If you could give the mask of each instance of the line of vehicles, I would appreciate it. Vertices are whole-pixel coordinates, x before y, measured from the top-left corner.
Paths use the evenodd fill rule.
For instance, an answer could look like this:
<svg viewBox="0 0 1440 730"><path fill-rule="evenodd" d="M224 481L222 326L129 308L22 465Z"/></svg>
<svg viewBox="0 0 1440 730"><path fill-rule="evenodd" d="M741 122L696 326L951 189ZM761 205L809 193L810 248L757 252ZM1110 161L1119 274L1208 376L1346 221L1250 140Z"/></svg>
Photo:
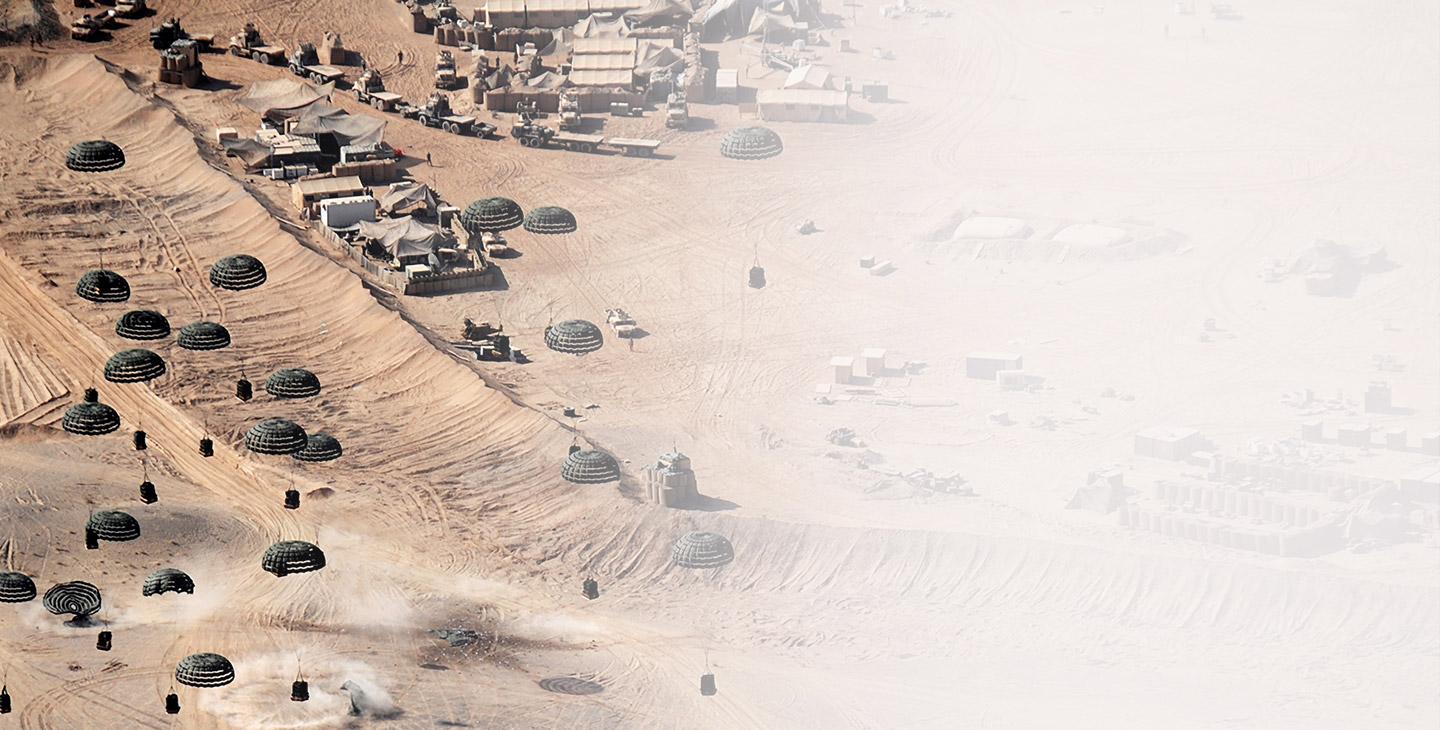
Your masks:
<svg viewBox="0 0 1440 730"><path fill-rule="evenodd" d="M519 120L510 128L510 135L525 147L540 148L553 147L587 153L606 151L635 156L653 156L660 144L660 140L602 136L598 134L586 134L571 130L579 127L580 116L578 103L568 96L561 101L560 130L535 123L537 112L533 107L521 110ZM382 112L399 114L404 118L456 135L489 137L497 131L497 126L455 112L447 95L437 90L421 105L408 104L399 94L386 90L383 77L378 70L369 67L354 83L352 91L358 101ZM265 43L254 23L246 23L241 33L230 38L227 47L231 55L251 59L266 65L284 65L294 74L318 84L341 82L346 74L341 68L321 63L315 45L301 42L294 55L287 60L285 48ZM189 37L173 19L151 31L152 45L160 49L166 41ZM459 85L448 80L454 75L454 59L448 51L443 51L438 62L450 72L444 76L444 86ZM667 126L674 113L667 108ZM443 84L437 76L437 87Z"/></svg>

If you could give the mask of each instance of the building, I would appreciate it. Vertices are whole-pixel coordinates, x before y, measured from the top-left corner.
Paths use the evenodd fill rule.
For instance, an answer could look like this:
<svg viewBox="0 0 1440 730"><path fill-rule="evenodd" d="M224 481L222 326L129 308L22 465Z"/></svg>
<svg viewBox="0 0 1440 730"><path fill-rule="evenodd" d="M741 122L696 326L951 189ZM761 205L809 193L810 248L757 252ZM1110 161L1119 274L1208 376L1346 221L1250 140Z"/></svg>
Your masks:
<svg viewBox="0 0 1440 730"><path fill-rule="evenodd" d="M581 87L633 87L639 42L636 38L606 37L574 38L571 65L571 71L568 77L570 84Z"/></svg>
<svg viewBox="0 0 1440 730"><path fill-rule="evenodd" d="M327 229L343 229L355 226L362 221L376 221L377 201L373 196L365 195L354 197L333 198L319 201L320 220Z"/></svg>
<svg viewBox="0 0 1440 730"><path fill-rule="evenodd" d="M865 371L865 375L871 378L876 378L885 374L887 369L886 363L887 351L882 348L868 348L862 351L862 358Z"/></svg>
<svg viewBox="0 0 1440 730"><path fill-rule="evenodd" d="M854 370L855 358L847 356L838 356L831 359L830 365L833 376L833 382L837 384L848 384L852 381L854 374Z"/></svg>
<svg viewBox="0 0 1440 730"><path fill-rule="evenodd" d="M567 28L594 14L610 13L617 16L645 7L649 0L489 0L483 8L485 23L497 29L516 28Z"/></svg>
<svg viewBox="0 0 1440 730"><path fill-rule="evenodd" d="M1185 461L1193 452L1206 450L1208 442L1198 430L1172 427L1161 427L1143 430L1135 435L1135 453L1139 456L1176 461Z"/></svg>
<svg viewBox="0 0 1440 730"><path fill-rule="evenodd" d="M359 176L302 179L292 185L292 202L299 209L315 212L314 207L319 201L335 198L357 197L366 195L365 187Z"/></svg>
<svg viewBox="0 0 1440 730"><path fill-rule="evenodd" d="M847 122L849 113L848 92L823 89L798 89L768 89L757 91L756 98L760 118L767 121L818 122Z"/></svg>
<svg viewBox="0 0 1440 730"><path fill-rule="evenodd" d="M698 505L700 496L690 460L686 455L677 451L662 455L655 464L647 467L644 472L646 481L647 497L650 502L673 508L686 508Z"/></svg>
<svg viewBox="0 0 1440 730"><path fill-rule="evenodd" d="M720 103L737 103L739 99L739 78L737 69L722 68L717 70L715 74L715 102Z"/></svg>
<svg viewBox="0 0 1440 730"><path fill-rule="evenodd" d="M1023 357L1012 353L980 352L967 355L966 360L966 377L977 379L996 380L1000 371L1023 370Z"/></svg>
<svg viewBox="0 0 1440 730"><path fill-rule="evenodd" d="M794 67L790 72L783 85L783 89L831 89L831 73L823 67L807 64Z"/></svg>

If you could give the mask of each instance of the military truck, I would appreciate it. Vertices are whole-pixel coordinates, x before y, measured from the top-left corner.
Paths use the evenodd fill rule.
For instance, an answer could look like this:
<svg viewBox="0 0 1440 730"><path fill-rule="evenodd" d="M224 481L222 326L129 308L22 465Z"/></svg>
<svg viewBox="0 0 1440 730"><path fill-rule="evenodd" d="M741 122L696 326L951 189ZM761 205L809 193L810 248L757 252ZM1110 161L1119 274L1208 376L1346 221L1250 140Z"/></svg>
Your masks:
<svg viewBox="0 0 1440 730"><path fill-rule="evenodd" d="M331 83L336 82L344 78L344 71L334 66L320 64L318 52L313 44L303 41L298 47L296 53L291 58L288 65L291 72L298 76L305 77L318 84Z"/></svg>
<svg viewBox="0 0 1440 730"><path fill-rule="evenodd" d="M455 60L451 52L447 50L441 50L437 56L434 85L437 89L452 90L460 88L460 79L457 73Z"/></svg>
<svg viewBox="0 0 1440 730"><path fill-rule="evenodd" d="M101 24L93 15L85 14L72 22L70 26L70 34L73 39L81 41L92 41L99 40L102 36L102 29Z"/></svg>
<svg viewBox="0 0 1440 730"><path fill-rule="evenodd" d="M559 117L559 126L562 131L580 129L583 125L579 99L575 95L573 91L567 89L561 92L558 109Z"/></svg>
<svg viewBox="0 0 1440 730"><path fill-rule="evenodd" d="M454 114L448 96L436 91L423 106L403 105L398 109L405 118L415 119L428 127L440 128L452 134L463 135L487 136L496 129L491 125L479 122L472 116L463 116Z"/></svg>
<svg viewBox="0 0 1440 730"><path fill-rule="evenodd" d="M232 37L229 42L229 53L236 56L253 59L265 65L278 65L285 62L285 52L282 47L264 44L259 32L253 23L246 23L241 34Z"/></svg>
<svg viewBox="0 0 1440 730"><path fill-rule="evenodd" d="M119 17L133 19L143 17L150 12L145 0L117 0L115 7L116 12Z"/></svg>
<svg viewBox="0 0 1440 730"><path fill-rule="evenodd" d="M666 105L666 128L683 129L687 128L689 123L688 104L683 91L675 91L668 95Z"/></svg>
<svg viewBox="0 0 1440 730"><path fill-rule="evenodd" d="M382 75L378 70L372 68L365 71L357 80L353 89L358 101L385 112L395 112L402 101L402 97L398 94L386 91Z"/></svg>

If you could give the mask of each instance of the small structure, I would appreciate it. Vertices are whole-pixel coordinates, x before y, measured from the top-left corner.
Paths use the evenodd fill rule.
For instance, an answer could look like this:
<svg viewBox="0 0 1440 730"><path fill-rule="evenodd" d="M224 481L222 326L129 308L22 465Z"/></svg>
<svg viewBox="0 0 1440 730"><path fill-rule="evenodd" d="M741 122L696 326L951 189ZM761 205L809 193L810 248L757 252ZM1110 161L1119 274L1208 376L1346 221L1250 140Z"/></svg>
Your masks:
<svg viewBox="0 0 1440 730"><path fill-rule="evenodd" d="M683 535L677 540L672 549L672 561L682 567L692 569L706 569L719 567L732 562L734 554L732 544L724 537L715 533L700 531L691 531Z"/></svg>
<svg viewBox="0 0 1440 730"><path fill-rule="evenodd" d="M697 506L701 498L689 457L677 451L673 451L662 455L655 464L646 467L645 472L647 495L650 502L671 508L688 508Z"/></svg>
<svg viewBox="0 0 1440 730"><path fill-rule="evenodd" d="M831 359L830 364L833 382L837 384L845 385L850 383L853 379L855 375L854 368L855 362L855 358L850 356L836 356Z"/></svg>
<svg viewBox="0 0 1440 730"><path fill-rule="evenodd" d="M318 212L315 206L321 200L358 197L365 195L366 186L358 175L351 176L312 178L300 180L291 186L292 202L298 211L308 210L313 215Z"/></svg>
<svg viewBox="0 0 1440 730"><path fill-rule="evenodd" d="M580 355L599 350L603 345L603 333L597 325L585 320L574 319L564 321L547 327L544 333L545 344L552 350L563 353Z"/></svg>
<svg viewBox="0 0 1440 730"><path fill-rule="evenodd" d="M231 345L231 337L227 328L217 323L205 321L200 321L182 326L177 339L177 344L183 349L195 351L206 351L222 349Z"/></svg>
<svg viewBox="0 0 1440 730"><path fill-rule="evenodd" d="M872 378L882 377L887 371L886 361L887 351L882 348L867 348L862 351L862 358L865 370L865 376Z"/></svg>
<svg viewBox="0 0 1440 730"><path fill-rule="evenodd" d="M33 600L37 594L36 586L31 578L23 573L11 571L2 571L0 575L0 603L21 603Z"/></svg>
<svg viewBox="0 0 1440 730"><path fill-rule="evenodd" d="M116 334L124 338L142 341L164 339L170 335L171 327L166 317L157 311L149 310L132 310L121 316L116 325Z"/></svg>
<svg viewBox="0 0 1440 730"><path fill-rule="evenodd" d="M221 258L212 265L209 277L212 284L219 288L235 291L243 291L261 286L267 279L267 272L261 260L249 255L239 254Z"/></svg>
<svg viewBox="0 0 1440 730"><path fill-rule="evenodd" d="M501 197L491 197L472 202L461 215L461 226L469 234L476 236L484 232L501 232L520 227L524 223L525 215L522 209L515 201Z"/></svg>
<svg viewBox="0 0 1440 730"><path fill-rule="evenodd" d="M68 408L62 419L62 427L66 432L79 435L104 435L118 430L120 423L119 415L111 406L96 402L83 402Z"/></svg>
<svg viewBox="0 0 1440 730"><path fill-rule="evenodd" d="M158 80L163 83L191 88L197 87L205 77L202 63L199 57L200 45L196 40L182 38L173 41L170 46L161 51Z"/></svg>
<svg viewBox="0 0 1440 730"><path fill-rule="evenodd" d="M1199 431L1193 429L1170 427L1159 427L1143 430L1135 435L1135 452L1138 456L1175 461L1185 461L1193 452L1205 450L1208 442Z"/></svg>
<svg viewBox="0 0 1440 730"><path fill-rule="evenodd" d="M371 195L361 196L327 199L318 202L319 218L322 225L326 228L339 230L353 227L363 221L375 222L379 202Z"/></svg>
<svg viewBox="0 0 1440 730"><path fill-rule="evenodd" d="M966 361L966 377L977 379L996 380L1000 371L1017 370L1023 369L1023 358L1019 354L988 352L967 354Z"/></svg>
<svg viewBox="0 0 1440 730"><path fill-rule="evenodd" d="M321 390L321 384L317 376L312 372L302 368L284 368L273 373L266 381L265 388L268 393L276 398L287 399L296 399L312 397L318 395Z"/></svg>
<svg viewBox="0 0 1440 730"><path fill-rule="evenodd" d="M783 142L777 133L765 127L754 126L734 129L725 135L721 142L720 149L722 156L732 159L745 160L755 160L768 158L780 154L783 149Z"/></svg>
<svg viewBox="0 0 1440 730"><path fill-rule="evenodd" d="M570 211L564 208L552 206L544 206L534 209L525 217L523 225L526 231L539 234L566 234L575 232L578 227L575 217Z"/></svg>
<svg viewBox="0 0 1440 730"><path fill-rule="evenodd" d="M256 453L270 455L292 455L302 450L307 443L307 435L303 428L291 421L284 419L272 418L261 421L248 431L245 438L245 444L248 449Z"/></svg>
<svg viewBox="0 0 1440 730"><path fill-rule="evenodd" d="M1391 389L1388 383L1381 381L1373 381L1369 385L1364 395L1364 412L1369 413L1385 413L1391 411L1392 405Z"/></svg>
<svg viewBox="0 0 1440 730"><path fill-rule="evenodd" d="M195 589L193 579L186 573L174 568L162 568L149 575L143 585L142 594L147 597L167 593L176 593L193 594Z"/></svg>
<svg viewBox="0 0 1440 730"><path fill-rule="evenodd" d="M219 654L206 652L189 655L178 663L175 670L175 680L181 684L198 688L215 688L230 684L235 678L235 671L232 663L225 657Z"/></svg>
<svg viewBox="0 0 1440 730"><path fill-rule="evenodd" d="M1372 439L1372 427L1367 424L1346 424L1340 426L1337 430L1338 441L1340 445L1354 447L1370 447Z"/></svg>
<svg viewBox="0 0 1440 730"><path fill-rule="evenodd" d="M715 102L720 103L736 103L739 99L739 74L738 69L722 69L717 70L715 74Z"/></svg>
<svg viewBox="0 0 1440 730"><path fill-rule="evenodd" d="M344 453L341 444L334 436L322 432L318 433L308 434L305 447L294 454L294 458L301 461L314 463L331 461L339 458Z"/></svg>
<svg viewBox="0 0 1440 730"><path fill-rule="evenodd" d="M619 466L614 457L607 453L597 450L584 450L572 449L566 458L561 471L563 478L570 482L580 484L597 484L618 481L620 476Z"/></svg>
<svg viewBox="0 0 1440 730"><path fill-rule="evenodd" d="M309 542L290 540L275 543L266 550L262 558L262 569L278 577L284 577L291 574L310 572L321 570L326 566L326 557L319 547Z"/></svg>
<svg viewBox="0 0 1440 730"><path fill-rule="evenodd" d="M85 272L77 283L76 292L78 296L89 301L97 303L118 303L127 301L131 295L131 290L125 277L113 271L102 269L96 269Z"/></svg>
<svg viewBox="0 0 1440 730"><path fill-rule="evenodd" d="M93 532L97 540L121 542L135 540L140 537L141 531L138 521L132 516L125 512L112 510L102 510L91 515L86 524L86 530Z"/></svg>
<svg viewBox="0 0 1440 730"><path fill-rule="evenodd" d="M80 581L58 583L51 587L42 598L42 605L50 613L56 615L70 615L74 623L80 623L102 610L102 598L99 589L91 583Z"/></svg>
<svg viewBox="0 0 1440 730"><path fill-rule="evenodd" d="M813 88L787 88L783 89L763 89L756 92L756 100L760 118L767 121L810 122L848 122L848 93L844 91Z"/></svg>
<svg viewBox="0 0 1440 730"><path fill-rule="evenodd" d="M110 357L104 368L104 377L107 381L117 383L133 383L144 382L161 377L166 373L166 365L163 359L154 352L146 349L136 348L121 351Z"/></svg>
<svg viewBox="0 0 1440 730"><path fill-rule="evenodd" d="M1128 491L1124 485L1123 472L1116 468L1089 472L1085 485L1076 489L1066 504L1067 509L1082 509L1107 514L1125 505Z"/></svg>
<svg viewBox="0 0 1440 730"><path fill-rule="evenodd" d="M68 151L66 157L66 167L75 171L93 173L112 171L124 166L126 160L122 149L116 144L107 140L89 140L76 143Z"/></svg>

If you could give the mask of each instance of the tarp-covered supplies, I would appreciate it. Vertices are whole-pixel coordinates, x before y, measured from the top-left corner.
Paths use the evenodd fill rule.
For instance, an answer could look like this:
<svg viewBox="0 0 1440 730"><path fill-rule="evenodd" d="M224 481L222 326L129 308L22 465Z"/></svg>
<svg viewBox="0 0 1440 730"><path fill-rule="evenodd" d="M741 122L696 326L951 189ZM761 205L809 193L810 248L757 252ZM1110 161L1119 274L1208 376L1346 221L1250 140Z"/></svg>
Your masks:
<svg viewBox="0 0 1440 730"><path fill-rule="evenodd" d="M446 231L422 223L408 216L386 219L374 222L362 221L359 225L359 235L374 242L398 263L422 263L437 249L454 246L454 237Z"/></svg>

